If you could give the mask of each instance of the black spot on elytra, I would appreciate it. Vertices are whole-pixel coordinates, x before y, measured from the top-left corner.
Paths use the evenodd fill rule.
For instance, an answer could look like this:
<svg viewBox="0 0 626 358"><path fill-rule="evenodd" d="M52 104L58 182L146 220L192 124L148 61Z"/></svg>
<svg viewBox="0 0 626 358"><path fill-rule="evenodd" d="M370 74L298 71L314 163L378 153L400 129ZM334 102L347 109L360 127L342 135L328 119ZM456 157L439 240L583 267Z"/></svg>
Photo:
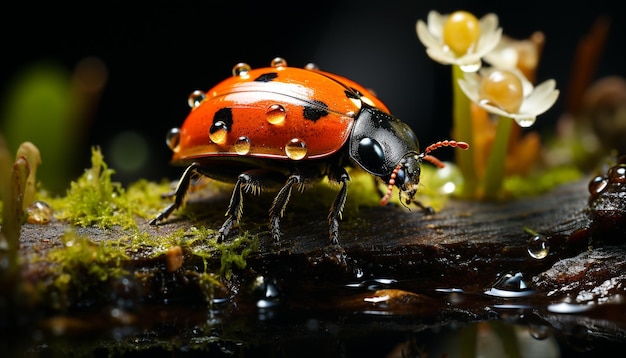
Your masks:
<svg viewBox="0 0 626 358"><path fill-rule="evenodd" d="M357 90L353 88L348 88L350 89L346 89L344 92L347 98L358 99L363 95Z"/></svg>
<svg viewBox="0 0 626 358"><path fill-rule="evenodd" d="M232 108L227 107L219 109L214 115L212 123L213 123L210 129L211 133L224 128L229 132L230 132L232 128L233 122ZM224 124L215 125L219 122L221 122Z"/></svg>
<svg viewBox="0 0 626 358"><path fill-rule="evenodd" d="M303 117L308 120L316 121L325 116L329 114L328 110L328 106L324 103L320 101L313 101L318 105L313 106L305 105L303 111Z"/></svg>
<svg viewBox="0 0 626 358"><path fill-rule="evenodd" d="M277 78L278 76L279 75L275 72L269 72L271 73L266 73L261 75L255 79L254 80L254 81L259 82L270 82Z"/></svg>

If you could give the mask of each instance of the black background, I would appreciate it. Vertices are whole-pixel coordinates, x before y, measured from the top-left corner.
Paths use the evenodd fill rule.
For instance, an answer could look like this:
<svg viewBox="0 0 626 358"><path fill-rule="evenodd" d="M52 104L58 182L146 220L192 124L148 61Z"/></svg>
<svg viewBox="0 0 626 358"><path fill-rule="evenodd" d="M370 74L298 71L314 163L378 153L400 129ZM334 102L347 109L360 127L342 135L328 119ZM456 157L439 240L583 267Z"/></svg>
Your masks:
<svg viewBox="0 0 626 358"><path fill-rule="evenodd" d="M587 33L598 16L605 15L612 19L610 37L600 60L596 77L614 74L625 76L625 6L622 2L604 0L569 2L531 1L330 1L311 2L217 1L83 2L69 6L55 3L33 4L28 2L5 4L1 14L2 61L0 82L5 93L20 70L40 61L53 61L71 70L83 58L95 55L107 65L108 80L89 130L83 134L86 145L101 145L106 156L110 139L120 131L136 131L146 137L150 152L149 162L135 172L118 172L118 180L176 178L183 170L169 165L170 152L163 142L168 129L181 124L188 112L187 96L194 89L208 89L230 75L232 67L240 61L255 67L266 66L276 56L284 57L290 66L302 66L313 61L325 70L345 76L375 90L395 115L412 126L423 145L448 137L451 125L450 67L429 60L415 32L416 20L425 20L430 9L445 14L462 8L480 17L489 12L496 13L505 34L515 38L527 38L533 31L543 31L547 38L538 74L538 82L554 77L562 94L555 106L539 118L537 128L549 128L563 111L563 100L568 87L573 55L579 39ZM88 147L74 158L77 176L89 164Z"/></svg>

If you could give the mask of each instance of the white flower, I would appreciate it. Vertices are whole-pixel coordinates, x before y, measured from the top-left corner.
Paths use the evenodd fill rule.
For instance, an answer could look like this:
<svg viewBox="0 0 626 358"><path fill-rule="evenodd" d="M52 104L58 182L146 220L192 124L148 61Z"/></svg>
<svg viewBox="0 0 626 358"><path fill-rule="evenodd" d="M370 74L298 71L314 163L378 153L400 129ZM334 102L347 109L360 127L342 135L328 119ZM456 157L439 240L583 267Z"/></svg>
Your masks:
<svg viewBox="0 0 626 358"><path fill-rule="evenodd" d="M478 23L479 31L475 34L479 37L472 44L468 44L467 51L460 54L455 53L452 49L450 45L445 42L444 30L444 26L451 15L442 15L435 11L430 11L428 15L428 24L419 19L416 26L417 35L426 48L427 54L434 60L443 64L452 64L460 66L465 70L472 72L478 70L481 66L481 58L497 46L502 35L502 29L498 27L498 19L497 15L490 13L481 18ZM473 17L473 15L463 12L465 14ZM454 15L459 12L451 14Z"/></svg>
<svg viewBox="0 0 626 358"><path fill-rule="evenodd" d="M528 127L534 124L538 115L548 110L557 100L559 92L556 88L556 82L551 79L544 82L535 87L529 82L519 70L515 69L503 70L492 68L482 68L479 73L464 73L464 79L458 79L459 86L469 99L490 113L514 119L521 127Z"/></svg>
<svg viewBox="0 0 626 358"><path fill-rule="evenodd" d="M503 34L497 46L490 52L483 57L483 60L488 63L493 67L504 69L518 68L529 71L534 71L538 64L541 51L545 41L545 37L543 33L538 31L532 34L529 38L521 40L517 40Z"/></svg>

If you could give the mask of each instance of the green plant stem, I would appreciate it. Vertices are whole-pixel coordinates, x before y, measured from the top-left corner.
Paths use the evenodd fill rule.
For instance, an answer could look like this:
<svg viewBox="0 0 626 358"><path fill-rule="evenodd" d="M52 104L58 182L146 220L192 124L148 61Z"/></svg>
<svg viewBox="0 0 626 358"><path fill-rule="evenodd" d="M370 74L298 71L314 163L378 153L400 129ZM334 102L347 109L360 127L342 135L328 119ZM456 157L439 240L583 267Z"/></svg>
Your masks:
<svg viewBox="0 0 626 358"><path fill-rule="evenodd" d="M460 141L464 141L472 145L473 136L470 101L461 89L457 80L463 78L464 73L458 65L452 65L453 70L452 81L454 103L453 104L453 124L455 140ZM464 178L464 184L461 196L465 198L470 198L476 195L477 180L474 162L473 153L470 151L456 149L456 162Z"/></svg>
<svg viewBox="0 0 626 358"><path fill-rule="evenodd" d="M490 199L496 199L499 197L505 175L505 168L508 144L509 139L513 124L513 120L509 118L501 116L498 121L494 143L491 149L485 173L484 182L484 190L485 198Z"/></svg>

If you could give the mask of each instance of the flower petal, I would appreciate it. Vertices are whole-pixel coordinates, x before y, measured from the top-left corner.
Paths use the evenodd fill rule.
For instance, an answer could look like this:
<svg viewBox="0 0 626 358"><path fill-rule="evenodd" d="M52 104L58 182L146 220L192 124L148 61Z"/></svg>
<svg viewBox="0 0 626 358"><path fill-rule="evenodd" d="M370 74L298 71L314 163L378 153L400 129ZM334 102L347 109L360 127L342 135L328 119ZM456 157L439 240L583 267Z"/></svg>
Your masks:
<svg viewBox="0 0 626 358"><path fill-rule="evenodd" d="M439 39L443 38L443 27L447 17L442 15L436 11L433 10L429 12L427 20L429 32L435 37Z"/></svg>
<svg viewBox="0 0 626 358"><path fill-rule="evenodd" d="M501 109L501 108L491 105L488 103L481 101L474 101L477 105L489 112L497 115L511 118L515 115Z"/></svg>
<svg viewBox="0 0 626 358"><path fill-rule="evenodd" d="M518 62L518 52L511 48L501 48L498 45L495 49L485 55L483 58L486 62L493 66L501 69L505 69L509 70L516 67Z"/></svg>
<svg viewBox="0 0 626 358"><path fill-rule="evenodd" d="M440 41L438 40L428 31L427 26L422 20L418 20L416 27L416 31L419 39L426 48L436 47L440 47L441 45Z"/></svg>
<svg viewBox="0 0 626 358"><path fill-rule="evenodd" d="M533 98L530 102L525 100L520 109L534 114L539 115L545 112L552 107L558 98L559 94L559 90L552 90L554 91L543 97L537 96L537 99Z"/></svg>
<svg viewBox="0 0 626 358"><path fill-rule="evenodd" d="M481 57L492 51L496 47L500 41L502 34L502 29L498 27L494 32L490 32L485 34L480 37L476 47L475 53L480 55Z"/></svg>
<svg viewBox="0 0 626 358"><path fill-rule="evenodd" d="M440 63L443 64L453 64L456 62L456 58L455 58L448 53L443 51L440 47L431 47L426 49L426 51L429 57L435 61Z"/></svg>
<svg viewBox="0 0 626 358"><path fill-rule="evenodd" d="M497 28L498 24L498 16L494 13L489 13L485 15L479 20L479 21L481 32L485 33L492 32Z"/></svg>
<svg viewBox="0 0 626 358"><path fill-rule="evenodd" d="M457 81L461 89L470 100L477 103L479 100L479 83L478 76L474 73L465 73L464 78Z"/></svg>

